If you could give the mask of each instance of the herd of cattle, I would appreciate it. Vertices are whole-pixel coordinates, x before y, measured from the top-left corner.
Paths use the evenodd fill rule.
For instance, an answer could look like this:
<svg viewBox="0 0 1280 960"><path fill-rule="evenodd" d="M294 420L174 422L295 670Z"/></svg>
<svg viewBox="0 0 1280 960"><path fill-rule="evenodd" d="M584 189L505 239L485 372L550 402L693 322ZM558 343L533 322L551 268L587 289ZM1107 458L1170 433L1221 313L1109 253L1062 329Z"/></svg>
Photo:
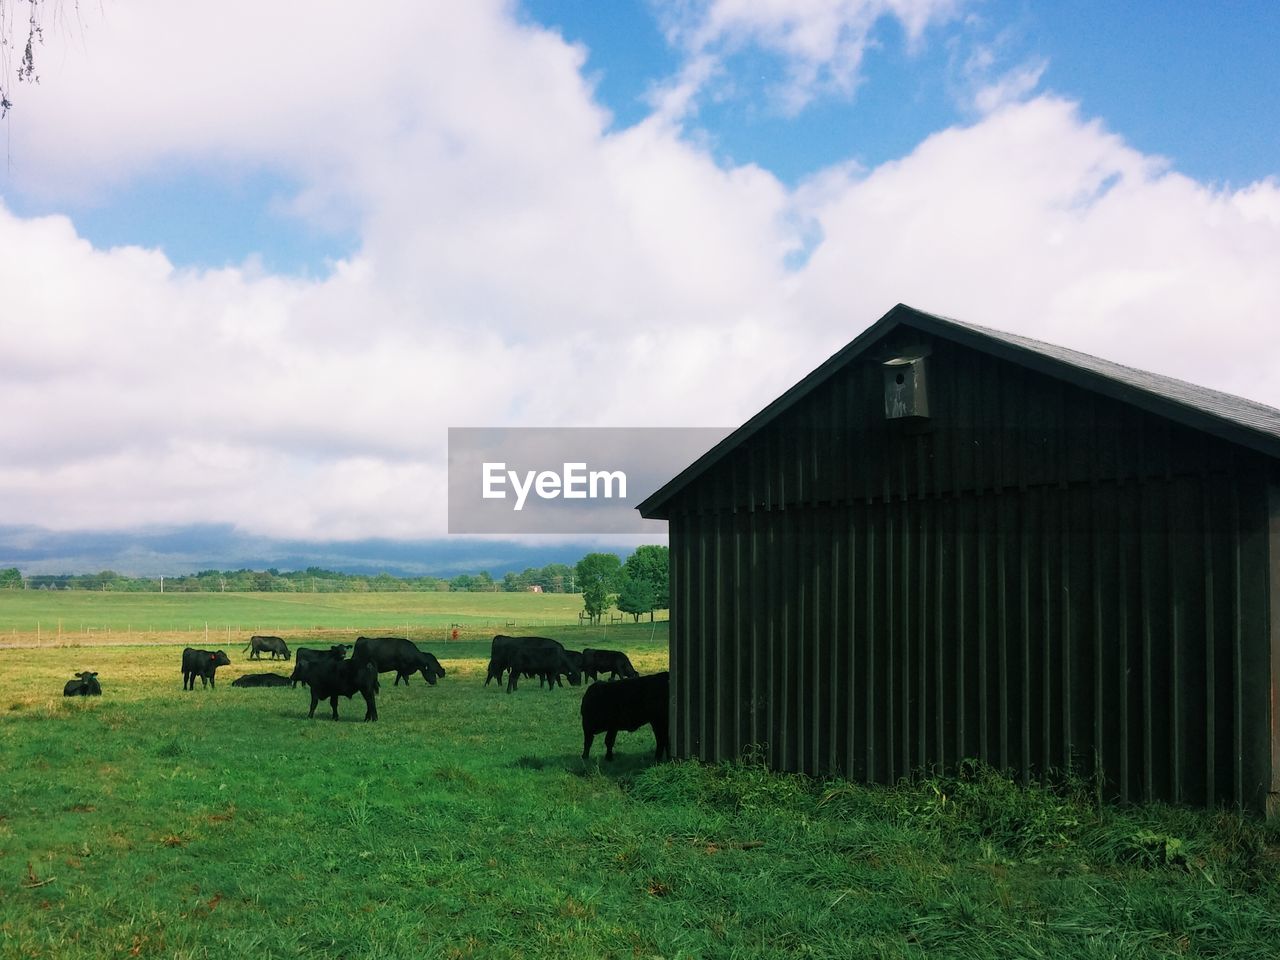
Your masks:
<svg viewBox="0 0 1280 960"><path fill-rule="evenodd" d="M656 739L655 760L668 756L668 672L640 676L624 652L598 649L569 650L552 638L497 635L493 638L485 685L496 679L500 687L505 673L508 694L517 689L519 679L538 677L540 685L552 689L566 681L578 687L585 677L595 681L584 693L580 709L584 738L582 758L588 760L594 736L605 733L606 760L612 760L615 739L620 730L633 731L650 724ZM395 672L394 686L418 672L432 687L447 674L436 657L404 637L357 637L347 658L348 644L335 644L327 650L298 648L291 676L274 673L247 674L231 682L236 687L296 686L299 682L309 688L311 702L308 717L313 718L319 701L329 700L334 721L338 719L338 697L360 694L366 703L365 721L377 721L376 698L380 691L379 674ZM197 676L203 688L216 688L216 669L231 664L227 653L186 647L182 654L183 691L194 690ZM292 654L282 637L254 635L245 648L251 660L261 660L262 652L289 662ZM96 672L85 671L64 686L64 696L102 695Z"/></svg>

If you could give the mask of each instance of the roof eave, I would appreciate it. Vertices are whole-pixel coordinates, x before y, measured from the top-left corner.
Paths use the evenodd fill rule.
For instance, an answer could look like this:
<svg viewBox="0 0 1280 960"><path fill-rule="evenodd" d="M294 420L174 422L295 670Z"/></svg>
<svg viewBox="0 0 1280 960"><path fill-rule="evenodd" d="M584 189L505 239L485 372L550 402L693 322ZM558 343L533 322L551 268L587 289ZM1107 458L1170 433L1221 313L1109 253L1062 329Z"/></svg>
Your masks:
<svg viewBox="0 0 1280 960"><path fill-rule="evenodd" d="M687 486L765 426L898 326L910 326L923 332L996 356L1053 378L1063 380L1228 441L1280 461L1280 439L1230 419L1034 350L987 334L976 328L899 303L845 346L636 507L646 519L670 519L669 502Z"/></svg>
<svg viewBox="0 0 1280 960"><path fill-rule="evenodd" d="M926 316L913 308L900 303L794 385L643 501L636 508L645 519L669 519L668 502L686 486L763 427L800 400L875 341L902 322L904 314Z"/></svg>

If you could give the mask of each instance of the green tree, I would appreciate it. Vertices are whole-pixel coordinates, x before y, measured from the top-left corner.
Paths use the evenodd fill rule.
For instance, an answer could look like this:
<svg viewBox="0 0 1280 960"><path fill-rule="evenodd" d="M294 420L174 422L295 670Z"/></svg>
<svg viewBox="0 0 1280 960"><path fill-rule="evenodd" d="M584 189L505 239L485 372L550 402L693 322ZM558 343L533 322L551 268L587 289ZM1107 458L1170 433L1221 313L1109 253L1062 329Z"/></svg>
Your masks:
<svg viewBox="0 0 1280 960"><path fill-rule="evenodd" d="M668 609L670 604L669 597L669 576L670 554L669 547L662 545L641 545L627 559L624 565L625 574L631 579L647 584L653 596L653 604L649 611L651 618L653 609Z"/></svg>
<svg viewBox="0 0 1280 960"><path fill-rule="evenodd" d="M647 582L627 577L623 582L616 601L616 606L621 612L632 614L634 622L638 622L639 616L644 613L648 613L652 616L655 600L652 588Z"/></svg>
<svg viewBox="0 0 1280 960"><path fill-rule="evenodd" d="M23 585L23 580L19 569L15 567L0 570L0 589L22 589Z"/></svg>
<svg viewBox="0 0 1280 960"><path fill-rule="evenodd" d="M545 592L560 593L570 592L569 585L570 578L575 574L573 568L566 564L560 563L550 563L535 572L537 577L533 582L541 584Z"/></svg>
<svg viewBox="0 0 1280 960"><path fill-rule="evenodd" d="M622 582L622 561L616 554L599 552L587 554L576 565L575 572L576 588L584 595L584 610L596 623L610 604L610 595L617 592Z"/></svg>
<svg viewBox="0 0 1280 960"><path fill-rule="evenodd" d="M377 592L399 592L406 589L405 582L387 573L383 572L375 576L371 582L372 589Z"/></svg>
<svg viewBox="0 0 1280 960"><path fill-rule="evenodd" d="M588 554L578 561L574 571L577 590L584 593L589 586L598 583L603 584L607 593L615 593L621 585L622 577L622 562L618 554L598 552Z"/></svg>
<svg viewBox="0 0 1280 960"><path fill-rule="evenodd" d="M598 623L601 617L610 605L609 594L602 580L591 583L583 592L584 611L591 619L593 623Z"/></svg>

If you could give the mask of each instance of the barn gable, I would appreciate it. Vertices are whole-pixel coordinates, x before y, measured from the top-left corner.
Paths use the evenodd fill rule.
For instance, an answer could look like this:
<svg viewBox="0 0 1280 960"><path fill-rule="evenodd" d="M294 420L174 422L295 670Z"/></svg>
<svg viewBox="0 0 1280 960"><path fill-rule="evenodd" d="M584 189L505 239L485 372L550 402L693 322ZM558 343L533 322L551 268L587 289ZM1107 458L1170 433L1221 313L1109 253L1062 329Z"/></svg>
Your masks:
<svg viewBox="0 0 1280 960"><path fill-rule="evenodd" d="M1113 797L1263 807L1280 789L1276 701L1280 550L1280 410L1047 345L898 307L641 505L644 516L669 518L672 553L673 736L677 753L721 760L759 744L777 768L887 782L914 771L977 756L1029 778L1065 766L1097 777Z"/></svg>
<svg viewBox="0 0 1280 960"><path fill-rule="evenodd" d="M1069 396L1091 395L1109 398L1128 408L1130 417L1140 411L1280 460L1280 410L1256 402L1028 338L930 314L899 303L863 333L639 505L638 509L645 518L664 519L677 494L768 425L777 423L786 412L816 392L837 390L831 383L849 379L850 368L859 363L877 368L887 361L922 350L925 344L950 344L990 358L990 369L1020 378L1019 370L1034 372L1078 389ZM1016 386L1007 379L999 381L1004 400L1015 401ZM936 395L946 384L930 385L931 394ZM878 393L868 399L872 408L879 402ZM997 390L995 382L987 381L988 390ZM872 386L882 374L869 377ZM952 417L964 415L953 407ZM942 365L930 361L931 370Z"/></svg>

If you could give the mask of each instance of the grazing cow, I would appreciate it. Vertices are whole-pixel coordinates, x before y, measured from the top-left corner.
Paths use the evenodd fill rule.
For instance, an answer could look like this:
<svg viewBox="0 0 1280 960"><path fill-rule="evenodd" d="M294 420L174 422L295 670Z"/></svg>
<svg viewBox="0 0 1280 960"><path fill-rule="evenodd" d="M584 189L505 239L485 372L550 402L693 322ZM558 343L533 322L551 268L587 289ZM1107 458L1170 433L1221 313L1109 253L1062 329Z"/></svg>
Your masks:
<svg viewBox="0 0 1280 960"><path fill-rule="evenodd" d="M605 731L606 761L613 760L613 746L619 730L635 731L645 724L651 724L656 740L655 761L669 756L669 673L665 671L657 674L592 685L585 691L580 708L584 736L583 761L588 759L594 735Z"/></svg>
<svg viewBox="0 0 1280 960"><path fill-rule="evenodd" d="M215 652L187 647L182 655L183 690L194 690L194 683L197 676L201 679L202 687L215 687L215 673L218 666L229 665L230 661L225 652L219 650Z"/></svg>
<svg viewBox="0 0 1280 960"><path fill-rule="evenodd" d="M319 660L332 660L340 662L346 657L347 644L337 644L332 646L327 650L320 650L309 648L298 648L294 669L289 680L295 688L299 681L307 685L308 680L309 666Z"/></svg>
<svg viewBox="0 0 1280 960"><path fill-rule="evenodd" d="M583 668L583 656L582 652L565 649L564 654L564 660L555 674L553 679L558 685L563 686L563 677L570 677L570 685L575 686L580 685ZM579 681L575 682L572 678L572 671L576 671L579 676ZM536 674L529 672L524 672L524 678L530 678ZM539 676L540 682L540 687L544 685L545 677Z"/></svg>
<svg viewBox="0 0 1280 960"><path fill-rule="evenodd" d="M558 676L562 673L568 677L571 684L577 686L581 681L581 674L567 656L564 647L555 639L540 637L512 637L498 634L493 640L486 684L496 676L500 684L503 672L508 672L507 693L516 689L520 675L532 676L537 675L553 689Z"/></svg>
<svg viewBox="0 0 1280 960"><path fill-rule="evenodd" d="M610 680L615 680L620 676L624 678L635 678L640 676L624 653L617 651L587 648L582 651L583 661L582 672L593 680L599 679L598 675L608 672Z"/></svg>
<svg viewBox="0 0 1280 960"><path fill-rule="evenodd" d="M485 678L484 685L489 686L489 680L496 680L502 685L502 674L509 672L517 661L521 663L517 670L527 677L539 676L544 685L549 676L558 676L562 666L567 674L570 670L557 657L553 664L554 674L545 668L539 657L526 655L525 651L532 648L556 650L563 653L564 648L558 640L551 640L543 636L510 636L498 633L489 649L489 671ZM507 692L512 692L512 677L508 677Z"/></svg>
<svg viewBox="0 0 1280 960"><path fill-rule="evenodd" d="M292 686L291 678L275 673L245 674L232 681L232 686L241 687L259 687Z"/></svg>
<svg viewBox="0 0 1280 960"><path fill-rule="evenodd" d="M339 696L345 696L349 699L359 691L366 703L365 722L378 720L375 697L380 688L376 666L369 662L359 664L352 660L314 659L308 666L307 682L310 688L311 703L308 717L313 719L316 707L320 700L329 699L334 721L338 719L337 705Z"/></svg>
<svg viewBox="0 0 1280 960"><path fill-rule="evenodd" d="M290 652L284 640L275 636L253 635L244 649L250 651L249 659L254 660L260 659L260 653L266 651L270 653L270 658L274 660L279 656L288 661L290 657Z"/></svg>
<svg viewBox="0 0 1280 960"><path fill-rule="evenodd" d="M76 674L76 679L67 682L64 687L64 696L100 696L102 692L97 677L97 672L84 671Z"/></svg>
<svg viewBox="0 0 1280 960"><path fill-rule="evenodd" d="M421 650L408 639L396 637L357 637L351 659L358 663L372 662L379 673L395 671L396 677L393 686L399 684L402 679L407 687L410 674L419 671L429 685L435 685L438 677L445 677L445 671L435 656Z"/></svg>

